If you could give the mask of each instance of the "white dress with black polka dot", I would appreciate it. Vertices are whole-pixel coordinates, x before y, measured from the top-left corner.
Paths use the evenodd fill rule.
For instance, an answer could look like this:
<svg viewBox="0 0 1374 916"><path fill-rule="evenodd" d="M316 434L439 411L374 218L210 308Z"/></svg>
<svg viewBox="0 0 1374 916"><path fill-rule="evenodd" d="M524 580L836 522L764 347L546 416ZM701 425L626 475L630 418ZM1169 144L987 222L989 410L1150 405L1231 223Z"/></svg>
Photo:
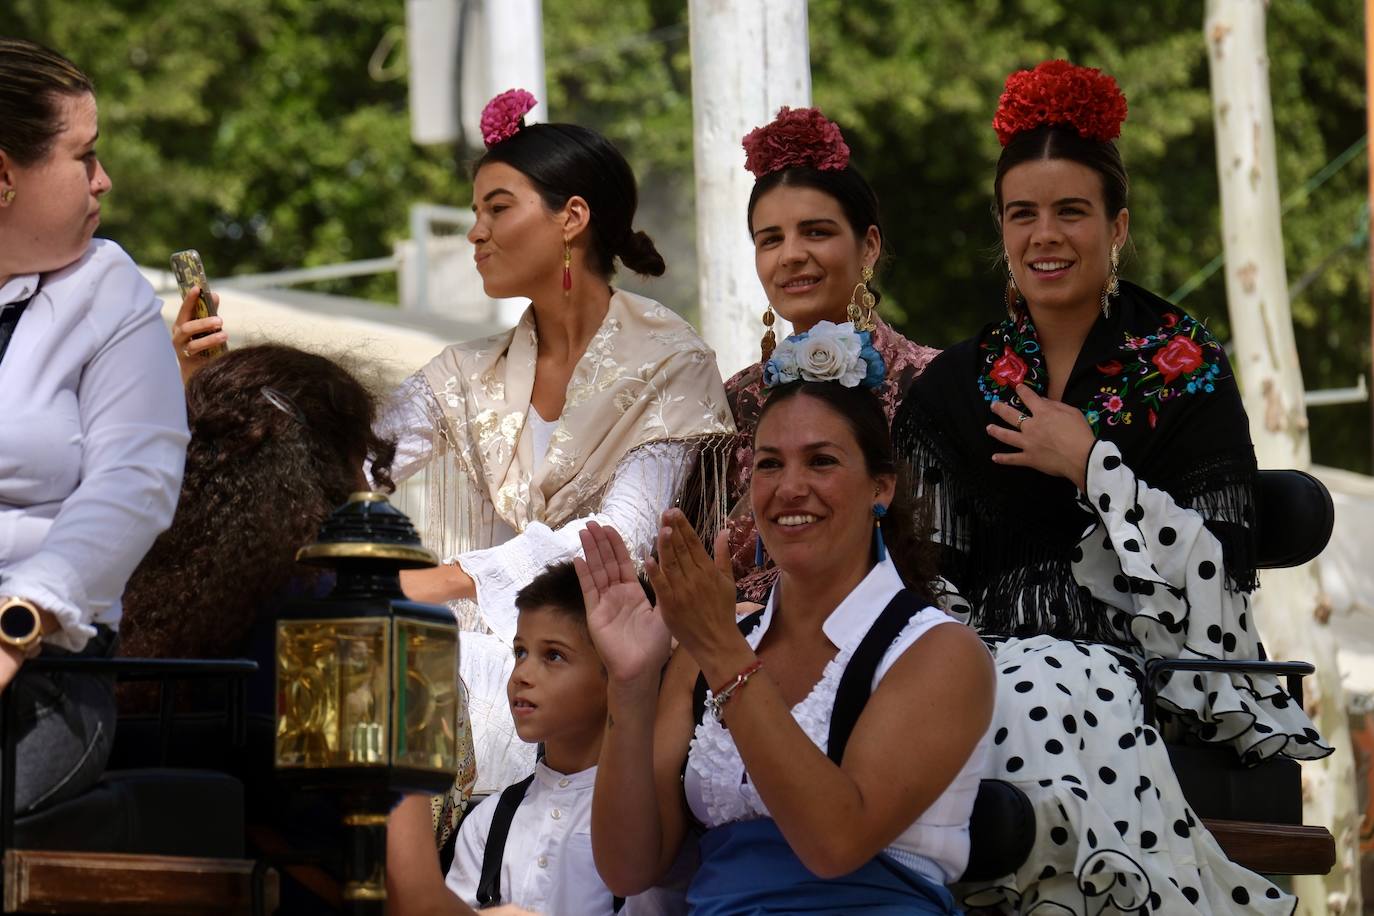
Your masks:
<svg viewBox="0 0 1374 916"><path fill-rule="evenodd" d="M1112 442L1098 441L1090 457L1084 501L1098 516L1075 552L1074 578L1109 610L1130 649L1045 636L987 638L995 652L999 674L990 775L1016 783L1031 798L1037 817L1037 839L1021 871L990 884L958 889L965 904L1024 914L1199 913L1292 914L1296 901L1263 878L1229 861L1186 803L1158 732L1144 723L1137 673L1148 658L1262 658L1246 595L1227 587L1220 546L1197 513L1136 478ZM1315 758L1329 753L1301 709L1289 700L1274 679L1234 675L1177 676L1160 692L1160 705L1205 740L1231 743L1242 756Z"/></svg>

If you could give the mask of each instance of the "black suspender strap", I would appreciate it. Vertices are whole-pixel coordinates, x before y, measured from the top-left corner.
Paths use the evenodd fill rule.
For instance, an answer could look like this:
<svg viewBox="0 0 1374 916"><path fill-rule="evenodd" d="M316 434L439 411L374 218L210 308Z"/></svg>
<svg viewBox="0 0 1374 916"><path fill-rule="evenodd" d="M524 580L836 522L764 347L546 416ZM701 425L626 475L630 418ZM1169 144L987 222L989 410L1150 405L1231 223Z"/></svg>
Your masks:
<svg viewBox="0 0 1374 916"><path fill-rule="evenodd" d="M500 882L500 876L506 844L515 814L535 776L532 774L527 778L504 789L498 799L496 808L484 848L482 866L476 893L479 910L502 904ZM625 902L625 898L613 897L613 912L619 913Z"/></svg>
<svg viewBox="0 0 1374 916"><path fill-rule="evenodd" d="M0 361L2 361L8 348L18 322L25 310L37 295L37 289L27 300L12 304L0 311Z"/></svg>
<svg viewBox="0 0 1374 916"><path fill-rule="evenodd" d="M892 599L873 624L852 655L841 677L833 707L827 745L827 754L838 766L842 761L845 748L859 717L871 694L873 678L883 657L912 618L923 606L909 590L903 588Z"/></svg>
<svg viewBox="0 0 1374 916"><path fill-rule="evenodd" d="M496 808L484 848L482 867L476 894L476 898L480 908L499 905L501 901L500 876L508 835L516 812L534 778L532 774L527 778L504 789L498 799Z"/></svg>

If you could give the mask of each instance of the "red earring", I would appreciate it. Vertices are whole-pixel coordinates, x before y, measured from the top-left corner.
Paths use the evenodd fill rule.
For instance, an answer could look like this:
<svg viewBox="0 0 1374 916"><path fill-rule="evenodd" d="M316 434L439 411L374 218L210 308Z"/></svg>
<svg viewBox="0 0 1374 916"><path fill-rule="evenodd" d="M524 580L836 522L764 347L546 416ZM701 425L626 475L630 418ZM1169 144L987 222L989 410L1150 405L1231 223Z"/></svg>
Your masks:
<svg viewBox="0 0 1374 916"><path fill-rule="evenodd" d="M571 254L569 243L565 242L563 257L563 265L562 288L566 296L569 293L572 287Z"/></svg>

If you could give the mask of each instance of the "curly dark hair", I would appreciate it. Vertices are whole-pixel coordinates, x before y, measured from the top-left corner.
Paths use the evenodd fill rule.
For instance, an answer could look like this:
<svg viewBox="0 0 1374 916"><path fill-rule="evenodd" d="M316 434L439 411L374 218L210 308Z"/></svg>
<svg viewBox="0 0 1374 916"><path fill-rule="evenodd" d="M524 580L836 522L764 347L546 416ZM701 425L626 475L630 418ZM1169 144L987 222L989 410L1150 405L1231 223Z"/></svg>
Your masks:
<svg viewBox="0 0 1374 916"><path fill-rule="evenodd" d="M238 652L261 606L296 576L317 574L294 561L297 549L313 541L324 518L354 491L366 488L362 468L366 458L378 488L393 489L389 471L396 445L373 432L379 401L351 372L328 358L283 345L261 345L234 350L196 373L186 388L191 435L180 498L171 527L159 537L130 580L123 598L122 654L147 657L216 657Z"/></svg>

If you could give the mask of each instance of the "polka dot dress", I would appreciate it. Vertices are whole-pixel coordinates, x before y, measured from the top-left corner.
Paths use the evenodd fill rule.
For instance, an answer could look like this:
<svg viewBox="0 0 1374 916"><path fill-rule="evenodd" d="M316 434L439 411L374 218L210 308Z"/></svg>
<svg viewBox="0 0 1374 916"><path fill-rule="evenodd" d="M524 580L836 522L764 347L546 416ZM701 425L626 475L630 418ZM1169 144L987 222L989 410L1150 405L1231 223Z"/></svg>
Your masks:
<svg viewBox="0 0 1374 916"><path fill-rule="evenodd" d="M1030 914L1199 913L1291 914L1296 902L1263 878L1229 861L1185 801L1158 733L1143 722L1135 659L1108 646L1041 637L990 639L999 674L990 775L1016 784L1030 798L1036 814L1037 836L1028 862L1016 873L988 885L955 887L965 907L988 907L994 912Z"/></svg>
<svg viewBox="0 0 1374 916"><path fill-rule="evenodd" d="M1264 658L1250 615L1247 595L1227 587L1220 545L1197 514L1136 478L1111 442L1099 441L1091 453L1084 501L1099 517L1074 552L1073 577L1090 591L1127 648L1041 636L1018 638L985 633L999 672L990 776L1013 782L1029 796L1038 820L1031 857L1017 873L987 884L955 888L965 906L1019 914L1230 913L1292 914L1297 902L1262 877L1228 860L1185 801L1158 731L1144 723L1139 675L1147 658ZM1241 757L1253 761L1278 754L1311 760L1329 753L1304 713L1271 677L1190 673L1172 678L1160 691L1160 708L1202 740L1230 744Z"/></svg>

